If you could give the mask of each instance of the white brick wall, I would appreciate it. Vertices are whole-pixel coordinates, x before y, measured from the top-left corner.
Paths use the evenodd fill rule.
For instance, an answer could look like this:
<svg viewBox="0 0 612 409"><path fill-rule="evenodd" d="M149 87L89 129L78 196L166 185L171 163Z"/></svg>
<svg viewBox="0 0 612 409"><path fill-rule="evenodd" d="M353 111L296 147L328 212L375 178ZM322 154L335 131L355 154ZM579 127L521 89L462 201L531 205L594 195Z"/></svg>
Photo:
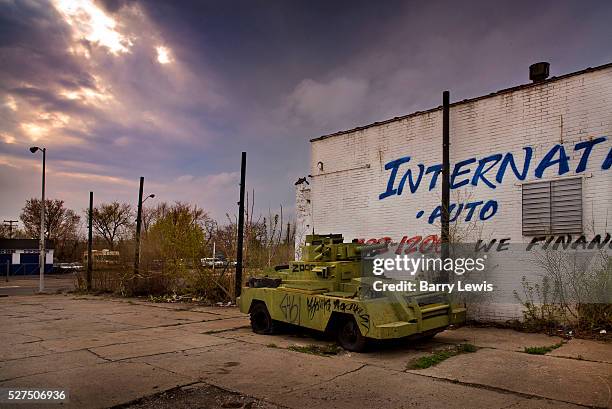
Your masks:
<svg viewBox="0 0 612 409"><path fill-rule="evenodd" d="M312 223L312 215L311 192L310 185L305 181L296 185L296 220L295 239L296 243L304 243L306 235L311 233L313 228ZM295 246L295 259L298 260L301 258L301 246Z"/></svg>
<svg viewBox="0 0 612 409"><path fill-rule="evenodd" d="M483 238L511 238L512 243L530 242L531 238L521 236L521 183L537 180L533 170L545 154L556 144L563 144L570 158L570 171L562 177L574 175L582 153L573 151L576 142L604 136L608 139L593 148L586 171L580 174L583 178L583 222L586 234L610 232L612 223L612 181L610 170L602 170L601 166L612 145L612 67L608 67L458 104L451 107L451 173L456 162L473 157L479 159L492 154L513 152L519 171L523 164L523 147L533 146L534 152L527 180L520 182L508 168L502 184L493 189L481 183L476 187L469 185L451 191L451 203L494 199L499 205L497 214L489 220L477 222ZM426 166L441 163L442 111L438 109L390 122L313 141L311 145L310 198L312 205L304 214L303 193L298 189L296 210L299 222L311 218L308 212L312 211L312 223L317 233L343 233L346 239L391 237L396 242L404 236L439 234L439 224L429 224L426 217L440 203L441 175L434 190L428 191L430 175L424 175L417 193L411 194L407 183L401 196L391 196L379 201L379 194L385 192L390 171L384 169L386 162L410 155L411 161L401 166L395 182L395 188L406 169L418 170L419 162ZM515 305L475 309L478 318L502 320L519 317L521 311ZM515 285L523 271L513 271L500 270L496 285ZM543 180L558 178L555 166L544 172ZM477 162L466 167L472 177ZM420 209L426 213L420 218L415 217ZM318 162L323 162L323 171L319 170ZM491 173L488 179L494 179L495 173ZM459 228L467 229L464 222Z"/></svg>

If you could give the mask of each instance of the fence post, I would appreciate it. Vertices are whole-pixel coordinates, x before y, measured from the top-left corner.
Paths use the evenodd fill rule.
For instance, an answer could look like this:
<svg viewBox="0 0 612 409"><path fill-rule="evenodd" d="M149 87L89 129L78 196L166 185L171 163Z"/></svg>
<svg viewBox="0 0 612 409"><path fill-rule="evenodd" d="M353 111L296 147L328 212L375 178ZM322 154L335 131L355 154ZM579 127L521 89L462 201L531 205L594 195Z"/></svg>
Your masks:
<svg viewBox="0 0 612 409"><path fill-rule="evenodd" d="M6 263L6 282L9 282L9 277L10 265L10 261L7 260Z"/></svg>

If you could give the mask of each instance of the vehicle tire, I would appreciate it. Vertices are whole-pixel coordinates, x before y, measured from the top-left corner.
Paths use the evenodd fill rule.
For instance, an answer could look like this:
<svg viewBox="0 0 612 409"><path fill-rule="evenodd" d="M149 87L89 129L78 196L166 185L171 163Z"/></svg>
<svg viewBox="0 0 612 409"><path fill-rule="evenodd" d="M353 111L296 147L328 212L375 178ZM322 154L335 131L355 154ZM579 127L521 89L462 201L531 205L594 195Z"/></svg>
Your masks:
<svg viewBox="0 0 612 409"><path fill-rule="evenodd" d="M275 323L272 319L264 302L256 302L252 307L250 313L250 321L253 332L260 334L273 334L275 330Z"/></svg>
<svg viewBox="0 0 612 409"><path fill-rule="evenodd" d="M339 326L337 332L337 340L340 346L346 350L354 352L360 352L364 351L367 345L367 338L362 335L358 326L354 319L350 318L342 322Z"/></svg>

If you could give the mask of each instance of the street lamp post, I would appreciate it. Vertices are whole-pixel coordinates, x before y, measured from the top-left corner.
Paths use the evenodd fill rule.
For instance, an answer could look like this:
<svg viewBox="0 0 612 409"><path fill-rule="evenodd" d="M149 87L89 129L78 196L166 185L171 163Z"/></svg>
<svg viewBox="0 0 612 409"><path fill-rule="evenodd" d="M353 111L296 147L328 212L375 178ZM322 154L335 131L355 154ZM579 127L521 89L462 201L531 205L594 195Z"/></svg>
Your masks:
<svg viewBox="0 0 612 409"><path fill-rule="evenodd" d="M151 194L147 196L142 202L144 204L148 198L155 198L155 194Z"/></svg>
<svg viewBox="0 0 612 409"><path fill-rule="evenodd" d="M39 291L42 292L44 291L44 282L45 260L45 236L44 232L45 218L45 172L46 152L46 148L34 147L30 148L31 153L35 153L41 150L43 159L42 162L42 189L40 227L39 262L40 271L39 276Z"/></svg>

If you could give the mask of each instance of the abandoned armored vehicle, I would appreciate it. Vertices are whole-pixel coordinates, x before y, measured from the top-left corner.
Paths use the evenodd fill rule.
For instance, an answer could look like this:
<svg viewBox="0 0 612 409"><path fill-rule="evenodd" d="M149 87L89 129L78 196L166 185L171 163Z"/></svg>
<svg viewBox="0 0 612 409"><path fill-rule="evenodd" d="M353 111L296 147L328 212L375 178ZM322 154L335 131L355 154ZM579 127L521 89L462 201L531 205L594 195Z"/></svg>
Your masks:
<svg viewBox="0 0 612 409"><path fill-rule="evenodd" d="M370 246L357 243L344 243L341 234L309 235L302 249L302 260L292 262L287 266L280 266L264 277L250 277L237 302L242 313L249 313L253 331L260 334L272 334L281 322L335 334L341 347L350 351L362 351L371 339L381 340L418 336L432 336L453 324L465 321L465 309L452 304L446 293L432 292L413 292L409 294L394 292L374 292L370 290L373 277L367 265L370 254L385 245Z"/></svg>

